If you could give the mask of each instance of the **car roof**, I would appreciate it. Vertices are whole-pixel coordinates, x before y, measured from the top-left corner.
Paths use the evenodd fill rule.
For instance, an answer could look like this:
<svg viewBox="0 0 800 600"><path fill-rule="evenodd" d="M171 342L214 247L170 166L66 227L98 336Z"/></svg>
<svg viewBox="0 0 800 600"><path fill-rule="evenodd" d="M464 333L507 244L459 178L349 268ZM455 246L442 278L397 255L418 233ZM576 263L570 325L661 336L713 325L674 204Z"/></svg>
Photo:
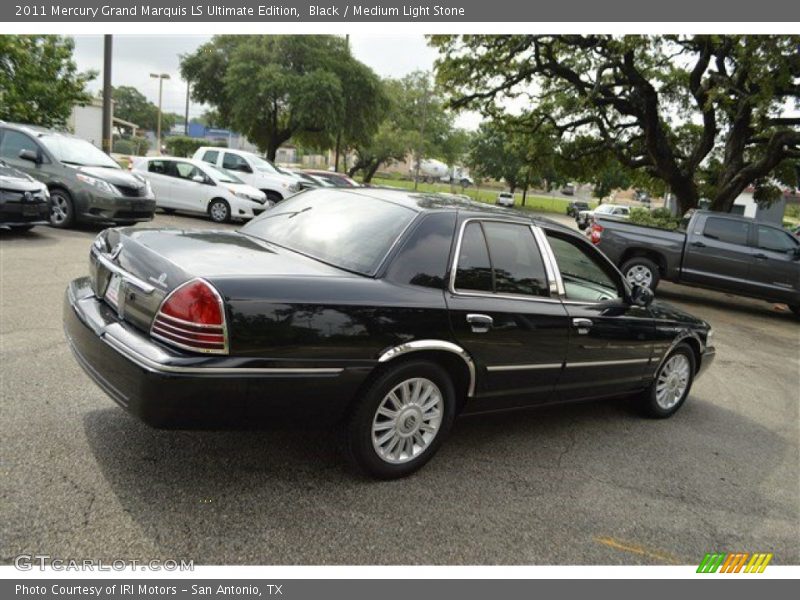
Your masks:
<svg viewBox="0 0 800 600"><path fill-rule="evenodd" d="M306 194L351 194L384 201L407 207L417 212L450 211L457 211L465 216L478 218L485 217L513 220L523 220L552 229L574 234L574 230L548 218L530 214L524 211L499 207L494 205L476 201L453 194L416 192L400 189L376 187L361 187L357 188L318 188L302 192Z"/></svg>
<svg viewBox="0 0 800 600"><path fill-rule="evenodd" d="M83 139L66 130L44 127L35 125L9 122L0 122L0 127L8 128L26 133L35 137L40 137L43 135L51 135L77 139Z"/></svg>

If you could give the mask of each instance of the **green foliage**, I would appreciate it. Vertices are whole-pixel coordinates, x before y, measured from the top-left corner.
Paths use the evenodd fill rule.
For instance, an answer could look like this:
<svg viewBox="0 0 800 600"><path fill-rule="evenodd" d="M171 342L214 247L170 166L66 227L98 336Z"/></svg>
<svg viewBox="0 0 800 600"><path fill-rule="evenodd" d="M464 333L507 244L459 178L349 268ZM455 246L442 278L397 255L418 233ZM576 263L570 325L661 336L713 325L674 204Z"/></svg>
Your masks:
<svg viewBox="0 0 800 600"><path fill-rule="evenodd" d="M114 153L138 156L145 156L149 150L150 144L147 138L140 136L133 137L115 138L112 149Z"/></svg>
<svg viewBox="0 0 800 600"><path fill-rule="evenodd" d="M135 88L130 86L113 87L112 94L114 101L114 116L136 124L139 128L152 131L157 130L158 112L158 107L147 99L144 95ZM161 124L162 132L169 131L180 117L174 113L162 112L162 120Z"/></svg>
<svg viewBox="0 0 800 600"><path fill-rule="evenodd" d="M86 105L91 99L91 95L85 91L86 84L96 76L95 72L79 73L72 57L74 45L73 39L50 35L0 35L0 120L13 121L47 127L64 127L74 105Z"/></svg>
<svg viewBox="0 0 800 600"><path fill-rule="evenodd" d="M695 35L683 36L542 35L444 35L428 38L441 54L437 62L437 81L446 88L455 107L478 110L491 119L500 116L509 102L531 102L524 114L531 132L546 124L568 143L580 139L579 156L609 154L629 171L633 184L644 189L661 188L676 195L682 212L696 206L701 197L710 197L714 210L730 210L736 197L748 186L761 180L793 187L797 182L797 160L800 156L800 120L787 112L800 103L800 36ZM762 184L765 200L775 195L773 190ZM640 175L648 182L643 186L635 180Z"/></svg>
<svg viewBox="0 0 800 600"><path fill-rule="evenodd" d="M344 39L328 35L300 36L223 35L215 37L192 54L182 58L181 74L192 83L192 98L211 105L214 124L231 128L244 134L273 160L279 146L290 139L298 143L320 148L331 148L339 135L345 147L364 142L376 132L387 100L383 95L379 78L367 67L352 57Z"/></svg>
<svg viewBox="0 0 800 600"><path fill-rule="evenodd" d="M203 146L209 146L226 147L227 144L211 142L203 138L195 138L183 136L170 136L164 140L168 153L173 156L184 157L191 157L195 153L197 149Z"/></svg>
<svg viewBox="0 0 800 600"><path fill-rule="evenodd" d="M672 215L669 210L661 208L651 211L645 208L639 207L633 207L630 211L629 221L634 224L650 227L669 230L676 230L680 225L681 219Z"/></svg>

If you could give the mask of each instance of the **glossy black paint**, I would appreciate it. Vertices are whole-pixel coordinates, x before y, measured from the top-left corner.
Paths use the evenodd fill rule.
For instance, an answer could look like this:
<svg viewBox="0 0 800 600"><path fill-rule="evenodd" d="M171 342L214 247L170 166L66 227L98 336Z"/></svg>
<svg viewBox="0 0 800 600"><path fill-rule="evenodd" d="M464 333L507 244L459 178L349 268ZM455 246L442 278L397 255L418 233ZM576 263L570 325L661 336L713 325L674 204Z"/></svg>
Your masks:
<svg viewBox="0 0 800 600"><path fill-rule="evenodd" d="M96 251L114 256L114 263L141 280L154 282L149 295L126 283L121 290L126 302L121 317L101 299L109 278L107 270L93 258L90 277L74 281L67 292L64 309L65 327L70 344L82 366L116 401L151 424L161 426L199 416L219 425L232 416L268 418L294 414L313 424L339 419L372 374L402 357L381 362L388 351L422 339L462 347L475 369L475 392L463 405L464 412L479 412L561 401L616 395L646 387L667 347L682 336L696 347L699 362L714 358L705 345L708 324L657 302L648 307L634 306L621 275L608 263L619 284L620 298L599 302L574 303L558 297L465 294L450 288L451 276L461 224L468 220L514 221L566 236L608 262L582 237L557 224L523 214L443 196L360 189L349 192L369 199L372 194L413 208L419 214L393 246L374 277L355 274L238 232L131 229L106 230L95 243ZM195 277L202 277L217 289L224 300L230 345L229 356L200 355L173 348L148 337L149 326L163 298L174 288ZM464 396L469 386L467 363L456 353L426 349L424 354L407 354L443 363L459 381ZM572 318L590 318L596 325L587 336L577 333ZM484 329L473 314L490 316L492 325ZM120 336L128 349L122 353L113 338ZM598 361L621 363L589 366L580 363ZM305 194L326 194L324 188Z"/></svg>

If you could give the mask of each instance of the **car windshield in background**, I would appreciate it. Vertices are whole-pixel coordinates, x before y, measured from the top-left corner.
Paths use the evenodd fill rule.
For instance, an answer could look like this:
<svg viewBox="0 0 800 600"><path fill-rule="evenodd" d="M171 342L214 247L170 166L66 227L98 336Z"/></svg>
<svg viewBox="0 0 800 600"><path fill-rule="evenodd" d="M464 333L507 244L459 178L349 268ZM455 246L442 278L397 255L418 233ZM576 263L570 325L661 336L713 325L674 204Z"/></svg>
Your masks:
<svg viewBox="0 0 800 600"><path fill-rule="evenodd" d="M58 135L43 135L39 139L49 152L60 162L72 165L111 168L120 169L119 165L109 156L87 141L82 139Z"/></svg>
<svg viewBox="0 0 800 600"><path fill-rule="evenodd" d="M277 167L269 161L262 158L254 154L248 154L248 157L251 161L253 167L261 171L272 173L280 173Z"/></svg>
<svg viewBox="0 0 800 600"><path fill-rule="evenodd" d="M243 184L244 182L230 173L204 163L202 168L208 172L217 182L224 183Z"/></svg>
<svg viewBox="0 0 800 600"><path fill-rule="evenodd" d="M373 275L396 239L415 217L416 212L406 207L378 199L344 192L326 191L310 191L285 200L242 228L242 233L276 244L341 268L368 275Z"/></svg>

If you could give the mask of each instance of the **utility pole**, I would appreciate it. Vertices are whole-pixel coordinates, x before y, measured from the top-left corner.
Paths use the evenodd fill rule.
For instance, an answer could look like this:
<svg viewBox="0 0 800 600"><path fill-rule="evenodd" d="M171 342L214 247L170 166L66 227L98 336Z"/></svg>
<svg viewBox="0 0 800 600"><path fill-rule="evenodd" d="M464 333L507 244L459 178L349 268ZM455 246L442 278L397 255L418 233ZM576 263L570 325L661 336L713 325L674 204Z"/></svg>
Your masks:
<svg viewBox="0 0 800 600"><path fill-rule="evenodd" d="M416 192L418 188L419 176L422 158L422 154L424 151L424 142L425 128L427 117L429 98L428 81L428 77L426 72L425 77L422 110L422 117L420 125L420 135L417 150L416 164L414 182L414 191Z"/></svg>
<svg viewBox="0 0 800 600"><path fill-rule="evenodd" d="M190 91L190 83L187 79L186 97L185 106L185 134L188 138L189 132L189 128L188 130L189 122L189 113Z"/></svg>
<svg viewBox="0 0 800 600"><path fill-rule="evenodd" d="M159 79L158 109L156 142L157 148L157 154L161 156L161 138L162 108L162 101L163 83L164 79L170 79L170 75L166 73L157 74L151 73L149 77Z"/></svg>
<svg viewBox="0 0 800 600"><path fill-rule="evenodd" d="M102 130L102 150L107 153L111 154L113 145L112 134L112 46L112 35L105 34L104 37L104 62L103 85Z"/></svg>

